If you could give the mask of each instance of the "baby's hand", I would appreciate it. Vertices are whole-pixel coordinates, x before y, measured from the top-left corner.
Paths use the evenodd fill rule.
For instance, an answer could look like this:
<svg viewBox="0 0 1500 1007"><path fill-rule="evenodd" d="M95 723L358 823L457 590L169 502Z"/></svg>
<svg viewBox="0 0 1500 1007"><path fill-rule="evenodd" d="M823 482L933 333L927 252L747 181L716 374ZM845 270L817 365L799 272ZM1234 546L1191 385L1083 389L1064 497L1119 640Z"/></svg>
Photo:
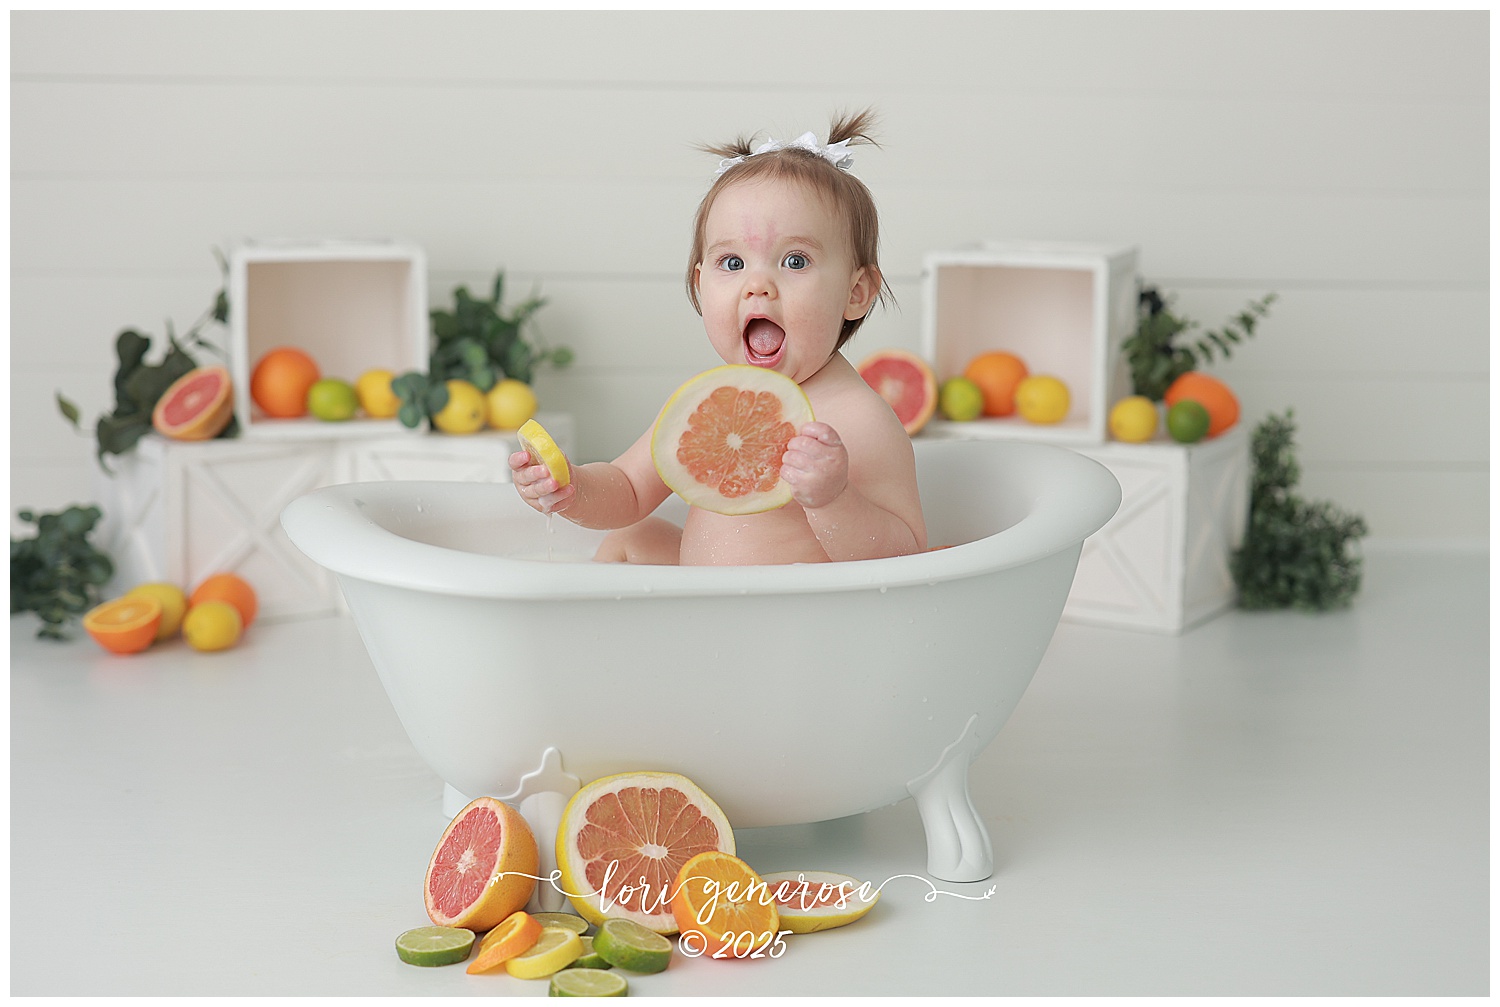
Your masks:
<svg viewBox="0 0 1500 1007"><path fill-rule="evenodd" d="M791 486L794 500L805 508L812 509L826 506L842 493L848 483L848 453L836 431L826 423L812 422L802 426L798 435L790 439L782 460L781 476Z"/></svg>
<svg viewBox="0 0 1500 1007"><path fill-rule="evenodd" d="M575 490L573 484L560 488L546 465L533 463L530 453L523 450L510 454L507 460L512 472L512 480L521 498L531 507L543 513L563 510L573 498Z"/></svg>

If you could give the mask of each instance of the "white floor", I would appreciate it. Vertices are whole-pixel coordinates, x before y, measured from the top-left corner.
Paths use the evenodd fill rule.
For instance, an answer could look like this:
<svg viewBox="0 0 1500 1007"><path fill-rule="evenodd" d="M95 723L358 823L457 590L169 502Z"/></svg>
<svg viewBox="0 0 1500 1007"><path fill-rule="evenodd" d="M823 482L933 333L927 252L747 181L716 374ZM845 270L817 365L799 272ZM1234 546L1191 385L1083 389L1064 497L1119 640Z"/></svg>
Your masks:
<svg viewBox="0 0 1500 1007"><path fill-rule="evenodd" d="M744 963L678 959L665 974L631 978L632 994L1487 994L1489 989L1489 586L1487 553L1371 554L1364 589L1353 610L1327 615L1228 613L1177 639L1063 623L1027 697L970 774L999 862L989 882L935 887L988 901L935 895L923 880L894 878L871 916L845 929L793 938L783 958ZM545 995L546 983L401 965L391 945L398 932L425 924L420 879L441 827L439 783L410 748L347 618L256 625L236 652L199 656L180 643L136 658L110 658L86 639L64 644L35 640L30 616L11 621L11 991L15 994L320 994ZM828 869L880 880L924 870L923 830L911 802L824 825L739 832L739 853L759 870Z"/></svg>

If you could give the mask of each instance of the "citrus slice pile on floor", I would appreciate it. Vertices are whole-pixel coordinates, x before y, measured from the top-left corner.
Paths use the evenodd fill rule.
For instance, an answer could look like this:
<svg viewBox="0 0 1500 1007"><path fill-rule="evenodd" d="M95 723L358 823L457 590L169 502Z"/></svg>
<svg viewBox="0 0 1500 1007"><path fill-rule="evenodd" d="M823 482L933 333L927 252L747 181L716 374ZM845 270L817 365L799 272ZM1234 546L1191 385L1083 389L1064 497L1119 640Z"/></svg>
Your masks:
<svg viewBox="0 0 1500 1007"><path fill-rule="evenodd" d="M524 979L543 978L561 970L581 956L583 948L580 936L571 930L559 928L543 928L539 937L530 948L505 961L504 968L514 977Z"/></svg>
<svg viewBox="0 0 1500 1007"><path fill-rule="evenodd" d="M628 996L628 984L625 978L614 973L593 968L570 968L553 975L549 988L549 996L572 997Z"/></svg>
<svg viewBox="0 0 1500 1007"><path fill-rule="evenodd" d="M452 964L463 960L468 956L475 939L475 934L467 929L438 926L429 926L406 931L396 939L396 950L401 960L409 964L427 967L436 967Z"/></svg>
<svg viewBox="0 0 1500 1007"><path fill-rule="evenodd" d="M533 419L529 419L518 429L518 438L522 448L530 454L534 464L545 465L560 489L567 486L570 481L570 471L566 456L546 430Z"/></svg>
<svg viewBox="0 0 1500 1007"><path fill-rule="evenodd" d="M694 856L707 851L734 852L734 837L727 817L706 793L685 777L674 773L640 772L607 776L581 787L565 807L558 832L556 857L562 886L579 915L597 925L612 917L630 920L659 933L674 933L677 925L669 902L679 869ZM604 945L596 936L596 950Z"/></svg>
<svg viewBox="0 0 1500 1007"><path fill-rule="evenodd" d="M691 505L720 514L741 515L777 509L792 500L791 488L779 475L787 443L814 415L806 396L795 382L777 372L747 365L724 365L701 373L683 384L668 400L656 422L651 439L652 459L665 484Z"/></svg>
<svg viewBox="0 0 1500 1007"><path fill-rule="evenodd" d="M862 888L859 880L846 875L820 871L790 871L766 875L764 879L776 901L782 928L801 934L843 926L862 917L872 909L880 894Z"/></svg>
<svg viewBox="0 0 1500 1007"><path fill-rule="evenodd" d="M679 931L685 939L691 934L698 934L705 956L731 954L746 958L758 947L771 941L781 928L778 907L765 882L745 862L730 854L711 851L694 857L684 864L677 876L672 906Z"/></svg>
<svg viewBox="0 0 1500 1007"><path fill-rule="evenodd" d="M611 964L596 952L593 946L593 936L582 935L583 953L569 968L610 969Z"/></svg>
<svg viewBox="0 0 1500 1007"><path fill-rule="evenodd" d="M571 930L581 935L587 932L590 925L587 921L580 917L572 914L556 912L538 912L531 915L543 926Z"/></svg>
<svg viewBox="0 0 1500 1007"><path fill-rule="evenodd" d="M861 377L889 404L909 434L917 434L932 416L938 401L938 387L934 373L925 360L915 354L900 349L888 349L871 355L861 362L857 369Z"/></svg>
<svg viewBox="0 0 1500 1007"><path fill-rule="evenodd" d="M593 942L593 952L610 965L632 972L647 974L660 972L668 968L672 955L672 943L660 933L625 919L610 919L601 924Z"/></svg>
<svg viewBox="0 0 1500 1007"><path fill-rule="evenodd" d="M480 940L477 954L466 970L470 974L479 974L498 968L508 960L530 949L540 937L544 928L541 922L523 911L517 911L506 918Z"/></svg>
<svg viewBox="0 0 1500 1007"><path fill-rule="evenodd" d="M424 885L424 896L429 917L436 925L461 927L486 932L523 907L533 892L538 866L538 849L529 825L516 809L496 799L482 796L469 803L447 826L429 862Z"/></svg>

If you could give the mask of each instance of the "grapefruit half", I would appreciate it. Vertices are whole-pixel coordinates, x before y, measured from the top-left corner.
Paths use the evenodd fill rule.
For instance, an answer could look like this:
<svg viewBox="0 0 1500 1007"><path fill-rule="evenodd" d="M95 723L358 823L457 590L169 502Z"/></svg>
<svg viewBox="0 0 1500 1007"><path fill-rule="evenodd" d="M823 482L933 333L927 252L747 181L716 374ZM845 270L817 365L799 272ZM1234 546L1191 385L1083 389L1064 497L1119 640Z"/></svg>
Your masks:
<svg viewBox="0 0 1500 1007"><path fill-rule="evenodd" d="M164 436L181 441L211 440L224 430L232 418L231 379L224 367L211 366L191 370L175 381L162 395L153 410L152 423L155 430Z"/></svg>
<svg viewBox="0 0 1500 1007"><path fill-rule="evenodd" d="M690 504L719 514L740 515L770 511L791 501L792 490L779 474L788 441L814 416L806 395L794 381L774 371L748 365L724 365L701 373L680 386L664 406L654 428L651 441L652 460L666 485Z"/></svg>
<svg viewBox="0 0 1500 1007"><path fill-rule="evenodd" d="M915 354L900 349L887 349L873 354L860 363L857 369L861 376L892 408L908 434L913 435L919 432L932 416L938 401L938 386L934 372L925 360Z"/></svg>
<svg viewBox="0 0 1500 1007"><path fill-rule="evenodd" d="M480 932L489 931L525 906L535 888L539 857L536 841L528 824L516 809L493 797L479 797L463 808L447 826L429 862L423 891L429 917L439 926L457 927Z"/></svg>
<svg viewBox="0 0 1500 1007"><path fill-rule="evenodd" d="M711 851L734 853L734 836L727 817L710 797L685 776L662 772L633 772L601 778L581 788L566 805L557 837L557 858L561 884L578 913L595 925L612 918L629 920L656 932L670 935L678 930L672 908L673 885L682 866L699 853Z"/></svg>

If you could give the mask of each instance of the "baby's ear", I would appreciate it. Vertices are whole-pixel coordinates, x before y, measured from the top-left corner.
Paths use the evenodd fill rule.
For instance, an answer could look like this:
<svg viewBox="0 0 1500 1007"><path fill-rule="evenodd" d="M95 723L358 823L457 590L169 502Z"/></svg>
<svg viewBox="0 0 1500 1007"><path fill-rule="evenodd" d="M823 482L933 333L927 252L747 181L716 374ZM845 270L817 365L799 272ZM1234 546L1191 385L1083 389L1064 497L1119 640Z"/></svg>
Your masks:
<svg viewBox="0 0 1500 1007"><path fill-rule="evenodd" d="M871 266L863 266L858 269L855 274L845 312L843 317L847 320L853 320L865 317L879 292L881 284L881 274L878 268Z"/></svg>

